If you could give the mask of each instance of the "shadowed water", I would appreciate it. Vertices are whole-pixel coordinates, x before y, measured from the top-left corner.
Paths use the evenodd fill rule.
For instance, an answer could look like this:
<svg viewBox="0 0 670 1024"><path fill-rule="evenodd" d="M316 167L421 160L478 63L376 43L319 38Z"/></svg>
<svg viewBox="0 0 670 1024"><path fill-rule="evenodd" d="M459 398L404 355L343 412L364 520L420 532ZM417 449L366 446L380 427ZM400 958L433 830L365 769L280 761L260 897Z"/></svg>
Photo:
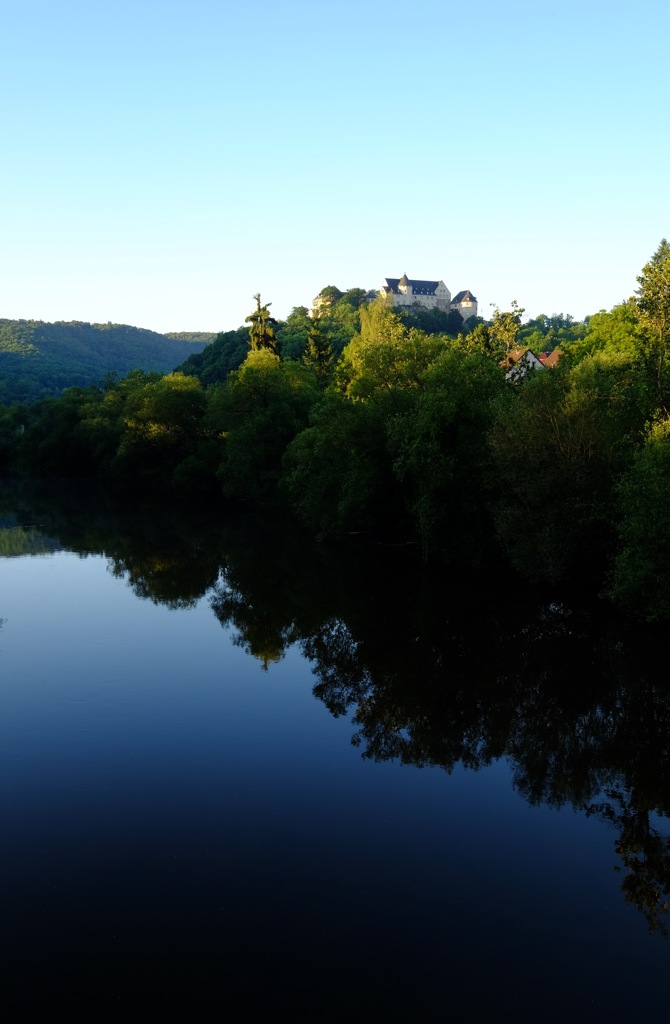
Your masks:
<svg viewBox="0 0 670 1024"><path fill-rule="evenodd" d="M239 1018L255 1011L323 1020L418 1019L621 1020L644 1019L665 1007L668 960L670 690L661 664L662 636L554 595L525 592L497 573L478 578L426 570L409 551L359 545L345 550L311 545L289 525L198 508L111 509L84 491L49 496L8 490L0 507L0 776L3 980L6 1004L225 1011Z"/></svg>

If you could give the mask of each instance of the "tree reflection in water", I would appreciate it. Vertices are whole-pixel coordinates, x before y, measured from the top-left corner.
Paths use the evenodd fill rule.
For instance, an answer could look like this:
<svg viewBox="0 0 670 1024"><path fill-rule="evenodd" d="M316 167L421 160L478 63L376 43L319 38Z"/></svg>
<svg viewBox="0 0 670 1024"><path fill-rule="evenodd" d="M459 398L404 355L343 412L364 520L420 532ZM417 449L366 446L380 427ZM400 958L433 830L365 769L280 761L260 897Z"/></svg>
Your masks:
<svg viewBox="0 0 670 1024"><path fill-rule="evenodd" d="M331 565L310 580L295 561L282 563L277 547L265 551L259 561L231 560L216 590L211 606L224 625L235 627L239 641L251 654L270 649L277 654L296 641L314 667L314 693L334 716L350 715L356 730L351 740L368 759L452 770L458 763L477 770L504 756L511 762L515 788L532 804L567 805L611 823L619 834L615 844L624 895L645 917L650 930L665 936L670 885L670 840L650 823L655 816L667 817L670 783L666 743L670 730L670 689L657 678L657 632L638 627L628 633L621 623L560 602L539 604L539 595L516 596L475 582L452 579L448 597L443 583L412 565L359 556L354 565ZM313 568L319 561L314 553L301 562Z"/></svg>
<svg viewBox="0 0 670 1024"><path fill-rule="evenodd" d="M223 626L235 630L234 641L267 667L297 643L314 668L314 693L334 716L350 715L355 729L353 740L365 758L452 770L458 763L476 770L504 756L511 762L515 788L532 804L567 805L607 822L616 830L615 846L624 897L644 915L650 930L667 937L666 918L670 888L670 840L661 827L670 813L670 686L657 674L662 638L657 630L614 621L596 608L580 609L575 603L515 589L514 581L495 572L485 577L432 574L410 554L363 546L344 550L312 545L292 525L275 521L272 528L251 519L174 507L168 510L113 510L89 500L83 504L71 494L66 505L22 495L18 528L37 526L48 547L105 554L115 575L125 577L137 595L174 608L189 607L208 593L212 610Z"/></svg>

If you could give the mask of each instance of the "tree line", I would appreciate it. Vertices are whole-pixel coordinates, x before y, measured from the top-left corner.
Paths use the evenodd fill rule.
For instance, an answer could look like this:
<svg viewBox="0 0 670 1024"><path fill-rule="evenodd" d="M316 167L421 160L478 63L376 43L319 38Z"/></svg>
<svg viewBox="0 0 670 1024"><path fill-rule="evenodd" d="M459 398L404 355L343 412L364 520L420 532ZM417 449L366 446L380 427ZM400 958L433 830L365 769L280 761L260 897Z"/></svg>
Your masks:
<svg viewBox="0 0 670 1024"><path fill-rule="evenodd" d="M214 495L268 511L288 509L322 540L361 533L388 544L415 544L427 560L482 566L505 560L524 578L558 586L583 585L647 619L670 616L670 375L667 352L670 317L670 248L665 239L639 276L637 293L629 301L578 324L563 316L522 323L522 310L516 305L455 334L426 332L378 299L370 303L346 293L312 317L299 307L282 325L259 296L246 328L222 335L201 354L166 376L138 371L95 387L70 389L60 398L0 410L0 466L5 475L96 477L116 490ZM552 369L534 371L517 381L507 379L504 359L514 347L537 335L546 351L560 343L561 358Z"/></svg>
<svg viewBox="0 0 670 1024"><path fill-rule="evenodd" d="M125 374L135 368L163 373L168 372L181 363L193 352L199 352L213 336L205 334L162 335L155 332L119 324L94 324L76 321L49 323L38 321L0 319L0 403L31 402L47 397L60 395L67 387L95 385L108 373Z"/></svg>

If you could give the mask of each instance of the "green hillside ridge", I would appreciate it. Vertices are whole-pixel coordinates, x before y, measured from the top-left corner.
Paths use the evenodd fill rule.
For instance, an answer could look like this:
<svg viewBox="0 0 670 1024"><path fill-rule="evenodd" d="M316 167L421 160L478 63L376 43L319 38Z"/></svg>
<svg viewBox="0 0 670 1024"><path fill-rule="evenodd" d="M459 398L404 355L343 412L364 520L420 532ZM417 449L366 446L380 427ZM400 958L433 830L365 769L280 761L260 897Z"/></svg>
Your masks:
<svg viewBox="0 0 670 1024"><path fill-rule="evenodd" d="M93 324L79 321L49 323L41 321L0 319L0 404L34 401L44 397L57 396L67 387L96 385L109 373L123 376L135 369L168 373L191 355L202 351L212 336L201 332L201 338L187 332L175 337L123 324Z"/></svg>
<svg viewBox="0 0 670 1024"><path fill-rule="evenodd" d="M217 336L217 332L189 331L174 332L173 331L164 332L164 336L173 339L180 340L191 343L200 343L207 345L214 341Z"/></svg>

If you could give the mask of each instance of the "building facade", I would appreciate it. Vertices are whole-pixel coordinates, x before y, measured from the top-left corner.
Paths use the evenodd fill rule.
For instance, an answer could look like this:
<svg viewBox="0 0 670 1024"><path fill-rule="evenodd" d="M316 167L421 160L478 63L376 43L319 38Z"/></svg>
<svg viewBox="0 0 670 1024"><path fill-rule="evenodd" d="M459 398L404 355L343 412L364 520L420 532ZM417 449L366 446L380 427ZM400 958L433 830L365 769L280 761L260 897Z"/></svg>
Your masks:
<svg viewBox="0 0 670 1024"><path fill-rule="evenodd" d="M478 306L476 297L468 290L457 292L451 301L451 309L459 312L465 321L471 317L476 317L478 314Z"/></svg>
<svg viewBox="0 0 670 1024"><path fill-rule="evenodd" d="M405 273L400 279L386 278L385 283L380 290L382 295L391 298L394 306L401 307L417 304L431 309L436 307L446 312L457 310L462 316L464 320L477 315L477 299L469 290L461 291L452 299L450 291L442 280L437 281L415 280L409 279Z"/></svg>

